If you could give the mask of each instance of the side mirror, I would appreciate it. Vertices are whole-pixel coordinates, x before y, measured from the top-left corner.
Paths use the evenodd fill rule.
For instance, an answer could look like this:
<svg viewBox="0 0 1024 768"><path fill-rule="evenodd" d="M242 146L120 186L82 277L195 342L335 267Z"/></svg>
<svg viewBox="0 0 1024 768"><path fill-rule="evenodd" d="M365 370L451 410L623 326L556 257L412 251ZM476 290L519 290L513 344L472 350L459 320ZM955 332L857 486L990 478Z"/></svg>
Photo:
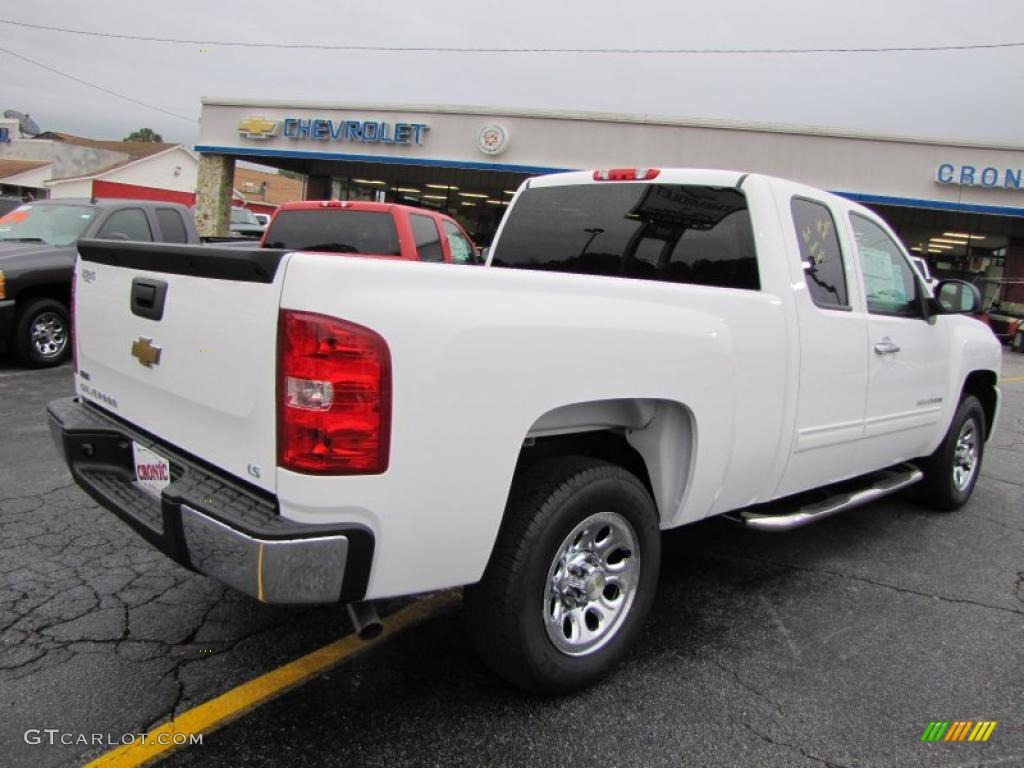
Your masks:
<svg viewBox="0 0 1024 768"><path fill-rule="evenodd" d="M480 248L480 264L486 264L490 253L490 246Z"/></svg>
<svg viewBox="0 0 1024 768"><path fill-rule="evenodd" d="M961 280L942 280L934 288L934 296L943 313L950 314L980 314L982 302L981 295L976 286Z"/></svg>

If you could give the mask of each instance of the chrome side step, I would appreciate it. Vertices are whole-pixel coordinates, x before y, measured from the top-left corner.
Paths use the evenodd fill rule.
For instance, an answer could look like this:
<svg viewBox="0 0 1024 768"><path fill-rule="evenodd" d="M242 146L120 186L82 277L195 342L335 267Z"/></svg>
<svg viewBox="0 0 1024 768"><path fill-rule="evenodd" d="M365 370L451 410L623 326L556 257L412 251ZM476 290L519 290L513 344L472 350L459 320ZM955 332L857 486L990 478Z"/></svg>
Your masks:
<svg viewBox="0 0 1024 768"><path fill-rule="evenodd" d="M782 500L725 514L725 518L749 528L764 531L785 531L800 527L871 502L901 490L920 481L923 477L922 471L911 465L905 464L866 476L869 485L833 493L823 499L803 504L790 511L767 511L769 508L779 510L786 500ZM848 487L856 480L843 483L836 487Z"/></svg>

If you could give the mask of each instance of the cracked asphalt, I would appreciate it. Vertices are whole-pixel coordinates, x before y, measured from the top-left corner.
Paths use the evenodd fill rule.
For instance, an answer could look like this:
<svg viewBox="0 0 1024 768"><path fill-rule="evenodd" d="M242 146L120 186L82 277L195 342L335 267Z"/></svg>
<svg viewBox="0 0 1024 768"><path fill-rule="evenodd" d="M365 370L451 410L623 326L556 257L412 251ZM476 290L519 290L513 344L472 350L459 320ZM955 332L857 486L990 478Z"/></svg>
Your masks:
<svg viewBox="0 0 1024 768"><path fill-rule="evenodd" d="M756 534L713 520L668 534L658 601L640 644L616 674L589 691L566 698L536 698L508 689L472 657L461 632L461 613L453 608L250 713L166 760L176 766L376 765L827 766L1024 766L1024 381L1005 383L1000 431L987 447L983 474L970 504L957 514L932 514L901 496L787 534ZM140 732L351 631L344 609L267 607L174 565L71 484L52 447L42 412L48 400L70 393L70 368L28 373L0 360L0 409L7 438L0 446L0 765L38 767L82 764L108 747L25 744L26 729L57 728L68 733L120 735ZM985 719L999 721L988 743L922 744L919 737L930 720ZM1024 355L1005 354L1004 377L1024 376Z"/></svg>

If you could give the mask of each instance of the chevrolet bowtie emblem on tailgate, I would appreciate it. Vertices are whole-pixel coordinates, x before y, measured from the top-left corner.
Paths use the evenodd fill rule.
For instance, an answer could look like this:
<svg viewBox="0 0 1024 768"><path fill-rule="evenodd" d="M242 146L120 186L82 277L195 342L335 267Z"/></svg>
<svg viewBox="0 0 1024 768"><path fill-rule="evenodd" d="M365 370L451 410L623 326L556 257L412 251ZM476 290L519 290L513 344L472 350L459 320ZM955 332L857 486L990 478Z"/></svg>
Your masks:
<svg viewBox="0 0 1024 768"><path fill-rule="evenodd" d="M261 116L246 118L240 121L237 128L238 132L244 136L253 139L267 139L276 134L278 126L278 121L268 120Z"/></svg>
<svg viewBox="0 0 1024 768"><path fill-rule="evenodd" d="M159 364L161 353L161 348L153 345L151 339L144 337L140 337L132 343L131 355L138 359L143 366L149 367Z"/></svg>

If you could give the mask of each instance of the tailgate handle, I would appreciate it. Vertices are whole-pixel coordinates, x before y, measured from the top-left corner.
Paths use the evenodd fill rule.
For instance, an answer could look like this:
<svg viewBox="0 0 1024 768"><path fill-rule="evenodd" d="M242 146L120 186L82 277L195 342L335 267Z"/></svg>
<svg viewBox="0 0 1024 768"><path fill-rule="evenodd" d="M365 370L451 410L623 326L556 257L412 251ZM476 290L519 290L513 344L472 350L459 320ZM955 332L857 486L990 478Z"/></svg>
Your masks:
<svg viewBox="0 0 1024 768"><path fill-rule="evenodd" d="M158 321L162 319L167 288L167 283L161 280L133 278L131 288L131 312L138 316Z"/></svg>

